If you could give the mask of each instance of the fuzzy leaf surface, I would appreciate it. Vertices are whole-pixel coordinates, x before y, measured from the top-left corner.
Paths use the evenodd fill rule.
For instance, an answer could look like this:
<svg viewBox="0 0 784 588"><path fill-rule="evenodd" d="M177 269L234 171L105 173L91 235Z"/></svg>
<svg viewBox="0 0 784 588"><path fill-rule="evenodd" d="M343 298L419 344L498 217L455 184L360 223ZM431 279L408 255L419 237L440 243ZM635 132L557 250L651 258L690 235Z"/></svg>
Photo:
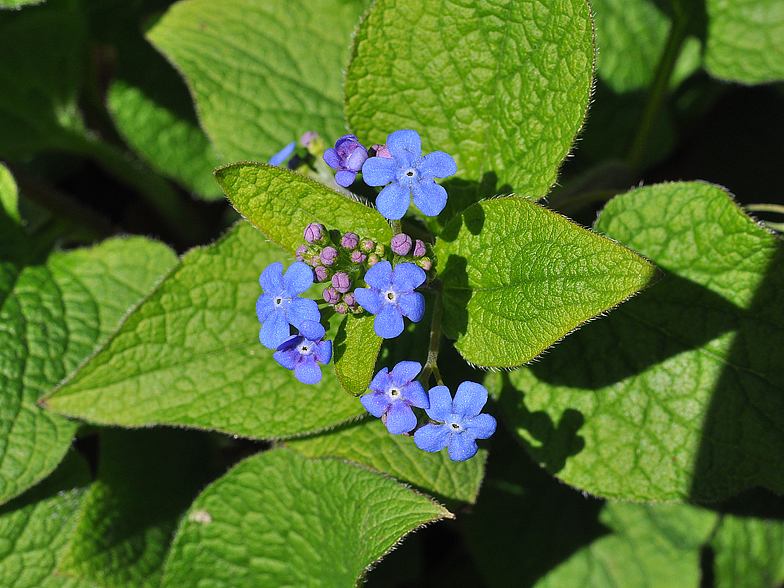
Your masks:
<svg viewBox="0 0 784 588"><path fill-rule="evenodd" d="M316 131L329 143L346 133L342 104L343 73L348 59L351 34L369 3L364 0L229 0L217 4L209 0L187 0L173 5L148 34L149 39L183 74L193 94L202 125L222 158L229 161L248 159L266 161L288 143L299 138L305 131Z"/></svg>
<svg viewBox="0 0 784 588"><path fill-rule="evenodd" d="M303 231L310 222L319 222L328 229L337 229L344 233L351 232L383 242L389 242L393 234L387 220L376 211L363 204L295 172L266 164L242 162L225 166L215 171L215 177L237 210L272 240L291 253L304 242Z"/></svg>
<svg viewBox="0 0 784 588"><path fill-rule="evenodd" d="M16 243L0 242L0 427L0 502L20 493L51 472L65 455L78 424L41 408L35 403L70 373L94 351L97 345L110 335L129 308L140 301L175 263L176 255L167 246L138 237L108 240L92 248L35 256L35 244L22 237Z"/></svg>
<svg viewBox="0 0 784 588"><path fill-rule="evenodd" d="M372 379L377 357L382 343L382 338L375 334L374 327L375 316L364 314L360 316L346 316L339 326L334 345L334 357L336 374L345 390L356 397L364 393Z"/></svg>
<svg viewBox="0 0 784 588"><path fill-rule="evenodd" d="M716 588L750 588L764 586L780 586L784 581L784 524L781 520L725 516L710 544L716 553L715 566Z"/></svg>
<svg viewBox="0 0 784 588"><path fill-rule="evenodd" d="M274 362L271 351L259 344L259 323L254 310L257 298L262 292L258 282L261 271L271 263L279 261L288 266L292 259L246 222L241 222L216 244L187 253L177 267L149 299L134 312L100 352L72 378L45 400L53 410L99 423L132 426L163 424L210 429L252 438L285 437L323 429L358 416L364 411L357 400L343 392L331 366L322 366L322 383L310 386L298 383L292 372Z"/></svg>
<svg viewBox="0 0 784 588"><path fill-rule="evenodd" d="M414 445L413 438L400 435L390 435L380 419L373 418L312 437L287 441L287 446L308 457L331 457L351 460L392 476L403 482L409 483L424 491L439 498L471 503L475 502L483 476L487 453L484 449L472 459L462 462L452 462L444 451L436 453L425 453Z"/></svg>
<svg viewBox="0 0 784 588"><path fill-rule="evenodd" d="M416 129L422 137L424 153L439 149L455 157L460 178L506 186L500 190L537 198L546 194L555 180L558 169L583 122L590 95L593 69L593 37L589 6L584 0L549 1L533 0L483 0L453 1L381 0L376 2L356 34L352 59L346 78L346 108L350 129L367 143L385 143L388 134L399 129Z"/></svg>
<svg viewBox="0 0 784 588"><path fill-rule="evenodd" d="M522 198L506 197L478 203L464 211L446 226L435 248L439 261L439 276L443 284L444 319L443 326L445 335L457 340L455 346L467 361L485 367L516 367L530 360L584 322L620 303L648 284L656 275L655 267L630 250L599 235L581 228L565 218Z"/></svg>
<svg viewBox="0 0 784 588"><path fill-rule="evenodd" d="M309 460L290 450L276 449L247 459L210 486L196 499L178 532L165 571L163 587L192 588L205 585L230 585L236 588L277 588L281 586L355 586L370 565L390 550L402 536L426 523L452 516L445 508L383 476L339 460Z"/></svg>
<svg viewBox="0 0 784 588"><path fill-rule="evenodd" d="M597 222L595 229L637 250L664 270L662 281L599 321L584 327L534 364L509 375L492 375L486 383L500 394L508 422L515 428L533 457L568 483L596 495L628 500L716 500L755 485L764 485L777 492L784 491L784 317L784 252L781 241L749 219L722 188L700 183L672 183L638 189L610 201Z"/></svg>

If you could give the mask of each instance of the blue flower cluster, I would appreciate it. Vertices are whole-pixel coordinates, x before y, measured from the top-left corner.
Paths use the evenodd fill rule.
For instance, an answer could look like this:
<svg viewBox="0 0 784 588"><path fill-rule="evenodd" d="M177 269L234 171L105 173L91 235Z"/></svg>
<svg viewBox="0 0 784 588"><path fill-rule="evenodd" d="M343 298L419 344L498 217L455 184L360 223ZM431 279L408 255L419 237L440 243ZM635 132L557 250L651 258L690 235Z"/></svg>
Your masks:
<svg viewBox="0 0 784 588"><path fill-rule="evenodd" d="M324 304L342 314L374 314L374 333L385 339L397 338L405 329L404 317L416 323L425 315L425 298L419 290L435 278L436 261L431 245L399 232L386 245L350 232L329 231L320 223L311 223L303 230L304 243L296 249L296 261L284 272L282 263L271 263L262 273L259 281L263 291L256 304L261 344L275 351L272 357L304 384L316 384L322 380L321 366L331 362L333 342L326 340L317 301L299 297L316 282L327 284L322 293ZM375 376L360 401L369 413L381 419L391 434L413 434L415 445L426 452L436 452L446 448L450 458L456 462L472 458L479 450L475 440L489 438L497 428L495 418L481 412L488 398L487 390L478 383L465 381L458 386L454 399L445 385L424 389L431 370L414 361L401 361L391 371L384 367ZM340 137L333 148L323 150L323 161L337 172L334 181L344 188L351 185L360 171L366 184L382 188L375 203L381 214L393 222L403 218L412 201L426 216L437 216L446 206L447 192L434 181L456 174L456 164L451 155L438 151L422 156L420 136L414 130L398 130L388 136L386 145L375 145L368 151L353 134ZM323 145L315 134L306 134L300 141L311 155ZM276 166L287 162L297 144L289 144L269 162ZM412 408L422 409L431 421L421 425ZM298 165L294 158L287 165ZM292 335L291 326L299 332Z"/></svg>

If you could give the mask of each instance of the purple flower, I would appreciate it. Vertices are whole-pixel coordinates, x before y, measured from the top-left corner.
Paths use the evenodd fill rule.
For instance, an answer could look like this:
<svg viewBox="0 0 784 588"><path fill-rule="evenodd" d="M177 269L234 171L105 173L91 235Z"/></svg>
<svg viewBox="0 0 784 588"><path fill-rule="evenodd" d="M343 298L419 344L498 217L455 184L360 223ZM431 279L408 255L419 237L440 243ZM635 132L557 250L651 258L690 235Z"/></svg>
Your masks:
<svg viewBox="0 0 784 588"><path fill-rule="evenodd" d="M350 186L355 179L357 173L362 170L363 165L368 157L367 149L360 144L356 136L349 134L338 139L334 148L330 148L325 151L323 157L324 161L333 169L339 170L336 174L335 179L338 184L344 187Z"/></svg>
<svg viewBox="0 0 784 588"><path fill-rule="evenodd" d="M367 288L357 288L354 292L356 301L367 311L376 315L374 322L374 330L377 335L387 339L396 337L402 333L404 326L403 315L415 322L420 321L426 308L423 294L413 291L426 280L426 274L422 269L411 263L399 263L393 271L390 261L380 261L372 266L365 275L365 282L371 287Z"/></svg>
<svg viewBox="0 0 784 588"><path fill-rule="evenodd" d="M412 361L402 361L393 368L392 372L388 372L388 368L384 368L376 374L368 387L374 392L363 395L360 402L375 417L382 418L390 434L402 434L410 431L417 425L417 419L411 408L412 405L421 408L426 408L430 406L428 398L421 384L413 379L420 371L422 367L420 363Z"/></svg>
<svg viewBox="0 0 784 588"><path fill-rule="evenodd" d="M407 255L411 249L412 245L412 241L411 237L403 233L398 233L392 237L390 246L393 252L398 255L403 256Z"/></svg>
<svg viewBox="0 0 784 588"><path fill-rule="evenodd" d="M447 386L436 386L429 391L430 406L426 410L428 416L440 424L429 424L417 430L414 435L414 440L417 447L428 452L437 452L448 446L448 453L451 461L464 461L474 456L478 450L475 439L487 439L496 431L497 422L491 415L480 413L488 398L488 391L478 383L466 381L459 385L453 401Z"/></svg>
<svg viewBox="0 0 784 588"><path fill-rule="evenodd" d="M299 328L300 334L289 338L277 347L277 351L273 354L273 358L282 366L293 371L296 379L305 384L316 384L321 381L322 373L318 363L325 365L331 361L332 353L332 341L321 341L325 334L325 328L317 321L303 321Z"/></svg>
<svg viewBox="0 0 784 588"><path fill-rule="evenodd" d="M258 280L264 292L259 297L256 304L256 312L261 325L259 337L261 343L267 348L275 349L290 336L289 323L297 328L305 320L318 321L320 317L317 303L313 300L298 297L313 285L313 270L304 262L294 262L283 275L283 263L275 262L266 267Z"/></svg>
<svg viewBox="0 0 784 588"><path fill-rule="evenodd" d="M275 166L279 166L287 160L294 150L296 146L296 142L292 142L287 145L280 151L271 157L268 164Z"/></svg>
<svg viewBox="0 0 784 588"><path fill-rule="evenodd" d="M376 204L379 212L388 219L397 220L403 217L411 202L412 194L414 203L426 216L437 216L446 205L447 193L443 187L434 182L434 178L445 178L457 173L456 163L451 156L440 150L421 157L421 142L418 132L411 130L400 130L389 134L386 145L392 158L374 157L367 160L362 168L364 181L370 186L386 186L377 197Z"/></svg>

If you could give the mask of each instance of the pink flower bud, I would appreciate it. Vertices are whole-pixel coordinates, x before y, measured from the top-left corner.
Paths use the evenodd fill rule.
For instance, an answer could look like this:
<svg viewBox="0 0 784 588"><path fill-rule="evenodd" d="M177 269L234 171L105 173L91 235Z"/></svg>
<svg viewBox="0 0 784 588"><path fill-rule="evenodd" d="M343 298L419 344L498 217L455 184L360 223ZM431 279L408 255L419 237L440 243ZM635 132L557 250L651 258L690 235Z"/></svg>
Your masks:
<svg viewBox="0 0 784 588"><path fill-rule="evenodd" d="M305 261L305 257L308 253L308 249L306 245L301 245L296 249L295 253L297 262L298 261Z"/></svg>
<svg viewBox="0 0 784 588"><path fill-rule="evenodd" d="M325 228L321 224L317 223L310 223L305 229L304 234L304 238L307 243L311 243L321 242L324 240Z"/></svg>
<svg viewBox="0 0 784 588"><path fill-rule="evenodd" d="M324 290L322 294L323 298L327 303L331 304L335 304L339 301L341 296L334 288L330 287Z"/></svg>
<svg viewBox="0 0 784 588"><path fill-rule="evenodd" d="M324 266L317 266L314 271L317 282L324 282L328 280L329 276L327 270Z"/></svg>
<svg viewBox="0 0 784 588"><path fill-rule="evenodd" d="M414 244L413 253L413 257L423 257L426 253L426 247L423 241L417 239Z"/></svg>
<svg viewBox="0 0 784 588"><path fill-rule="evenodd" d="M391 248L394 253L398 255L403 256L407 255L411 249L412 245L412 239L408 235L401 233L394 235L391 241Z"/></svg>
<svg viewBox="0 0 784 588"><path fill-rule="evenodd" d="M353 250L358 246L359 242L359 237L355 234L350 232L343 235L341 242L342 247L348 250Z"/></svg>
<svg viewBox="0 0 784 588"><path fill-rule="evenodd" d="M338 252L336 248L332 246L328 246L323 249L320 255L321 262L326 266L331 266L335 261L338 255Z"/></svg>
<svg viewBox="0 0 784 588"><path fill-rule="evenodd" d="M351 287L351 280L349 276L346 272L338 272L333 275L331 280L332 286L336 291L341 293L345 293L349 291Z"/></svg>

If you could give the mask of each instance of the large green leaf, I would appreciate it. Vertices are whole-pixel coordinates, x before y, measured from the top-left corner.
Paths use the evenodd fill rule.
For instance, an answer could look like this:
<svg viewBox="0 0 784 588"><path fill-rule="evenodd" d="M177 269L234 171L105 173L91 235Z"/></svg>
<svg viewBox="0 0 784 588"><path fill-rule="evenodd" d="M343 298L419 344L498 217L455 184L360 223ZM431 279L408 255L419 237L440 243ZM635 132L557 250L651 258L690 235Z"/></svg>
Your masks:
<svg viewBox="0 0 784 588"><path fill-rule="evenodd" d="M201 432L157 428L132 431L106 428L100 431L100 460L97 477L84 499L79 522L57 567L58 574L89 580L100 586L138 588L154 588L160 585L164 563L180 518L206 484L219 473L210 461L210 447L205 434Z"/></svg>
<svg viewBox="0 0 784 588"><path fill-rule="evenodd" d="M45 0L0 0L0 9L7 8L18 8L25 5L31 4L35 4L43 2Z"/></svg>
<svg viewBox="0 0 784 588"><path fill-rule="evenodd" d="M259 273L271 262L290 263L290 258L247 223L242 222L214 246L191 251L149 299L134 312L100 352L72 378L45 400L49 407L58 412L100 423L134 426L168 424L215 430L254 438L274 438L296 435L329 427L363 414L361 403L343 392L331 366L322 367L324 376L321 384L310 386L298 383L291 372L278 365L258 340L259 324L253 308L261 290L258 284Z"/></svg>
<svg viewBox="0 0 784 588"><path fill-rule="evenodd" d="M277 449L249 458L205 490L194 503L179 530L166 566L163 587L185 588L209 585L243 588L278 588L282 586L354 586L370 565L389 551L402 536L428 522L451 516L445 509L387 478L339 460L308 460L289 450Z"/></svg>
<svg viewBox="0 0 784 588"><path fill-rule="evenodd" d="M2 211L0 216L4 215L13 221L17 224L21 222L18 205L18 193L16 184L14 179L7 167L0 162L0 211Z"/></svg>
<svg viewBox="0 0 784 588"><path fill-rule="evenodd" d="M359 316L349 315L342 322L335 337L334 350L334 357L336 373L344 389L355 396L360 395L366 391L372 378L376 361L383 339L374 333L374 316L367 314Z"/></svg>
<svg viewBox="0 0 784 588"><path fill-rule="evenodd" d="M482 479L487 452L483 450L475 458L462 462L452 462L445 452L426 453L414 446L413 437L400 435L390 435L381 420L373 418L359 423L353 423L333 431L325 432L313 437L288 441L288 446L308 457L331 457L347 459L373 468L417 487L439 498L473 503L476 499Z"/></svg>
<svg viewBox="0 0 784 588"><path fill-rule="evenodd" d="M784 585L784 523L780 520L749 518L725 516L710 543L715 553L715 588L744 588L773 587Z"/></svg>
<svg viewBox="0 0 784 588"><path fill-rule="evenodd" d="M138 302L176 261L176 255L165 245L142 238L112 239L90 249L36 256L36 245L20 236L17 242L3 240L9 235L5 230L0 246L0 352L0 502L20 493L52 471L62 458L70 444L78 424L39 408L35 403L91 354L98 343L106 339L132 305Z"/></svg>
<svg viewBox="0 0 784 588"><path fill-rule="evenodd" d="M382 242L390 242L392 231L387 221L375 210L304 176L286 169L265 164L242 162L225 166L215 171L215 177L237 210L268 236L273 241L292 253L304 242L303 231L310 222L319 222L328 229L337 229L344 233L350 232Z"/></svg>
<svg viewBox="0 0 784 588"><path fill-rule="evenodd" d="M149 33L149 38L183 73L193 93L202 124L222 157L228 160L252 159L265 161L287 144L307 131L316 131L329 142L345 134L342 100L343 73L347 60L351 33L369 2L362 0L233 0L216 3L209 0L187 0L175 3Z"/></svg>
<svg viewBox="0 0 784 588"><path fill-rule="evenodd" d="M416 129L422 136L424 151L443 150L454 156L462 179L499 184L528 198L544 196L556 179L557 171L582 123L589 100L593 67L593 39L589 5L583 0L503 0L496 2L481 0L456 1L378 0L358 31L346 82L346 110L351 129L367 143L384 143L388 134L402 128Z"/></svg>
<svg viewBox="0 0 784 588"><path fill-rule="evenodd" d="M602 319L582 328L535 364L506 376L492 375L486 383L499 392L508 419L535 458L568 483L598 495L634 500L715 500L753 485L765 485L778 492L784 491L784 344L783 335L784 250L779 240L749 219L721 188L701 183L674 183L638 189L610 201L598 221L595 229L641 252L666 271L661 282Z"/></svg>
<svg viewBox="0 0 784 588"><path fill-rule="evenodd" d="M581 228L565 218L522 198L506 197L478 203L460 214L446 226L435 248L439 261L439 276L443 284L444 317L443 328L446 335L456 340L456 347L467 361L481 366L498 367L515 367L527 362L584 322L618 304L648 284L655 277L656 269L635 253L601 236Z"/></svg>
<svg viewBox="0 0 784 588"><path fill-rule="evenodd" d="M705 51L705 66L711 74L720 78L745 83L762 83L784 79L784 4L778 0L705 0L708 19L707 39Z"/></svg>
<svg viewBox="0 0 784 588"><path fill-rule="evenodd" d="M58 468L47 478L38 485L0 508L0 585L6 588L87 588L81 581L55 576L55 564L66 548L68 539L76 525L85 487L89 482L89 473L86 463L76 452L68 454Z"/></svg>

